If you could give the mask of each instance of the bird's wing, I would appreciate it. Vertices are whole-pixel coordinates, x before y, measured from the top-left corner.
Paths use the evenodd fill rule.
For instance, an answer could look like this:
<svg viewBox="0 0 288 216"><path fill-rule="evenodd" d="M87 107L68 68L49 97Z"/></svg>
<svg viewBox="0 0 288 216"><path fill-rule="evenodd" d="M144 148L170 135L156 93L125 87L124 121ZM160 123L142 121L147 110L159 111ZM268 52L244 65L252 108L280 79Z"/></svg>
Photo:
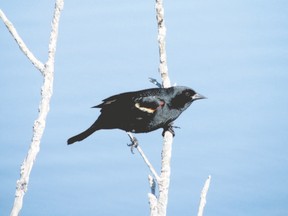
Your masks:
<svg viewBox="0 0 288 216"><path fill-rule="evenodd" d="M118 102L126 102L130 98L131 100L131 97L129 93L124 93L116 95L115 95L107 98L103 100L104 101L100 104L92 107L93 108L103 108L114 104Z"/></svg>
<svg viewBox="0 0 288 216"><path fill-rule="evenodd" d="M158 108L162 108L164 106L165 102L154 96L147 96L145 97L136 98L135 101L135 107L140 110L144 112L150 113L154 113Z"/></svg>
<svg viewBox="0 0 288 216"><path fill-rule="evenodd" d="M123 104L127 104L127 105L134 101L140 105L142 108L142 105L152 109L156 109L163 103L153 95L157 95L163 89L157 88L153 88L155 89L150 89L132 92L129 92L123 93L109 97L103 100L104 101L100 104L92 107L93 108L100 108L109 107L119 103Z"/></svg>

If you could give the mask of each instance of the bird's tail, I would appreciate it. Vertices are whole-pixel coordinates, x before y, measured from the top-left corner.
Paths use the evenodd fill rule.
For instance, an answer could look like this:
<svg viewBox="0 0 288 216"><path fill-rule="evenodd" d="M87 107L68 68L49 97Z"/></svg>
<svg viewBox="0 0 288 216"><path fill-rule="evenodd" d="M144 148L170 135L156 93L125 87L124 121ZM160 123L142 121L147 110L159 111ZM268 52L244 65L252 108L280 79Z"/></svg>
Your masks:
<svg viewBox="0 0 288 216"><path fill-rule="evenodd" d="M94 124L86 130L79 134L68 139L67 142L68 145L72 144L76 142L81 141L89 136L96 131L100 129L96 127L95 126Z"/></svg>

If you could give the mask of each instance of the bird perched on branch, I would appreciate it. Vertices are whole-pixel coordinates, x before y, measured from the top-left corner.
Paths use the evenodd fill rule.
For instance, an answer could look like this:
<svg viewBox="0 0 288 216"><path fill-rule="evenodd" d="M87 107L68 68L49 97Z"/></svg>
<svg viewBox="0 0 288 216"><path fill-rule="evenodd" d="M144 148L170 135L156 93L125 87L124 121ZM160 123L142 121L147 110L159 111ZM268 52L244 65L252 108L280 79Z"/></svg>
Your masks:
<svg viewBox="0 0 288 216"><path fill-rule="evenodd" d="M97 120L85 131L68 139L67 143L72 144L77 141L81 141L89 136L96 131L102 129L120 129L127 132L138 133L150 132L160 128L173 131L171 124L174 120L178 118L180 114L190 106L193 101L200 99L204 99L205 97L197 93L193 90L187 87L179 86L167 88L154 88L131 92L124 93L112 96L103 100L104 102L92 108L100 108L101 113Z"/></svg>

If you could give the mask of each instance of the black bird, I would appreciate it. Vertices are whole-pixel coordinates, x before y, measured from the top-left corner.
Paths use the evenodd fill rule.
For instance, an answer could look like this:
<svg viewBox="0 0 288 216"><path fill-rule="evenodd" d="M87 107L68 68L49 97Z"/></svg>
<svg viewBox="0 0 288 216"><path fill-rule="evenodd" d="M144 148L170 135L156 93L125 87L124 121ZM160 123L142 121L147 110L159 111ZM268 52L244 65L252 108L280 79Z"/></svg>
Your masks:
<svg viewBox="0 0 288 216"><path fill-rule="evenodd" d="M131 92L124 93L112 96L103 100L104 102L92 108L101 108L101 113L97 120L85 131L68 139L67 143L72 144L77 141L81 141L89 136L96 131L102 129L121 129L127 132L140 133L153 131L162 127L165 130L171 129L171 123L185 110L190 106L193 101L200 99L204 99L205 97L197 93L193 90L187 87L179 86L167 88L154 88Z"/></svg>

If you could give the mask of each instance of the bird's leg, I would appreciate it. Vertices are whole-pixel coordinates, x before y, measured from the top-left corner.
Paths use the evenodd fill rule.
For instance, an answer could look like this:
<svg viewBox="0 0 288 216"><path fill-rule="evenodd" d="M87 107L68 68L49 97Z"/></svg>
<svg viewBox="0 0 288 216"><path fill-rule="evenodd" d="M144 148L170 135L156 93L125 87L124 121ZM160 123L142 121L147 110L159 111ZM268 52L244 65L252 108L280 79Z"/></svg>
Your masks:
<svg viewBox="0 0 288 216"><path fill-rule="evenodd" d="M126 145L129 146L131 149L131 153L134 154L134 153L133 149L138 147L138 139L137 141L136 137L133 136L131 132L127 132L127 134L129 137L131 141L131 143Z"/></svg>
<svg viewBox="0 0 288 216"><path fill-rule="evenodd" d="M173 126L173 122L169 123L168 125L163 128L162 136L164 137L166 131L169 131L173 136L174 138L175 134L174 128L181 128L177 126Z"/></svg>
<svg viewBox="0 0 288 216"><path fill-rule="evenodd" d="M174 137L175 136L175 132L172 126L168 127L163 128L162 136L164 137L166 131L169 131L173 136Z"/></svg>

